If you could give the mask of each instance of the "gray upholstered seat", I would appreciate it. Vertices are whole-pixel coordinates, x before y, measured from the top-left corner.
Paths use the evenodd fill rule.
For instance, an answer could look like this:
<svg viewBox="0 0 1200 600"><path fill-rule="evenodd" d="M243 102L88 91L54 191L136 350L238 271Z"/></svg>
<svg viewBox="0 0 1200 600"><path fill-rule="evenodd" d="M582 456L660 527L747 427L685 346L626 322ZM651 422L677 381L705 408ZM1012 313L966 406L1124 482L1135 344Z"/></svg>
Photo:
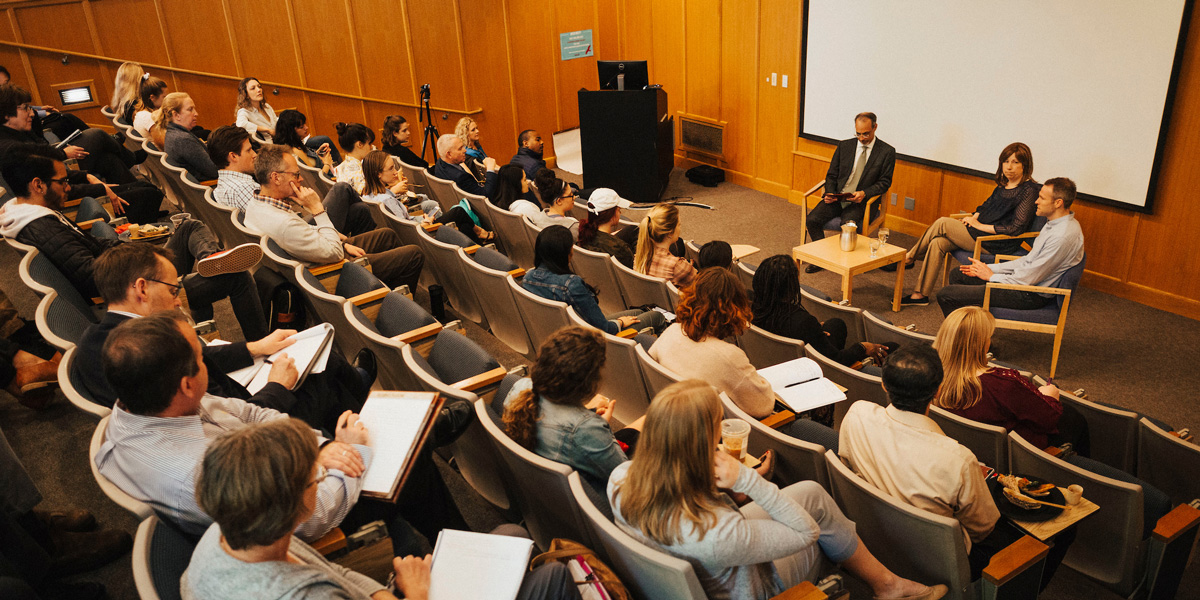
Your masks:
<svg viewBox="0 0 1200 600"><path fill-rule="evenodd" d="M765 368L805 356L805 345L803 341L776 335L751 324L737 339L737 345L742 348L750 362L757 369Z"/></svg>
<svg viewBox="0 0 1200 600"><path fill-rule="evenodd" d="M139 525L134 541L131 559L134 582L141 600L177 600L181 598L180 581L194 551L196 542L169 523L152 515Z"/></svg>

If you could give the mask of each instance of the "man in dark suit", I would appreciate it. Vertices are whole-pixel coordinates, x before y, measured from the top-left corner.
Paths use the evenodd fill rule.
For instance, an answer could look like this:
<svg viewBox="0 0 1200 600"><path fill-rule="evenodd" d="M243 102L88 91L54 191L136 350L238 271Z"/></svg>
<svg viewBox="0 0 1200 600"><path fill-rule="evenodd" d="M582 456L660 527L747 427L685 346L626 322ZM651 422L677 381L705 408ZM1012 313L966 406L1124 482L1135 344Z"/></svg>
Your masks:
<svg viewBox="0 0 1200 600"><path fill-rule="evenodd" d="M295 331L278 330L257 341L204 346L203 359L208 371L208 393L219 396L237 398L300 418L314 428L334 431L339 416L346 410L359 411L370 388L371 375L333 353L324 372L310 374L295 392L291 391L299 376L291 358L281 358L270 365L269 383L254 395L227 373L251 366L256 357L270 356L292 344L287 338ZM102 349L112 330L127 320L179 308L177 275L168 250L151 244L129 243L110 248L95 261L94 278L102 295L109 299L107 312L99 323L89 326L80 341L72 367L72 376L95 403L111 407L118 396L103 373L100 360Z"/></svg>
<svg viewBox="0 0 1200 600"><path fill-rule="evenodd" d="M455 182L459 189L469 194L485 196L491 198L497 188L497 163L494 158L488 157L483 160L485 171L481 179L477 178L465 163L467 157L462 140L456 134L445 134L438 139L437 148L439 157L433 169L434 176Z"/></svg>
<svg viewBox="0 0 1200 600"><path fill-rule="evenodd" d="M824 224L839 215L843 224L853 220L862 232L866 200L886 193L891 184L895 163L895 149L875 136L877 122L875 113L865 112L855 116L856 137L839 143L830 164L824 188L825 196L821 202L809 212L806 223L810 238L815 241L824 238ZM851 193L851 197L844 201L831 201L830 194ZM811 264L805 268L807 273L817 272L821 268Z"/></svg>

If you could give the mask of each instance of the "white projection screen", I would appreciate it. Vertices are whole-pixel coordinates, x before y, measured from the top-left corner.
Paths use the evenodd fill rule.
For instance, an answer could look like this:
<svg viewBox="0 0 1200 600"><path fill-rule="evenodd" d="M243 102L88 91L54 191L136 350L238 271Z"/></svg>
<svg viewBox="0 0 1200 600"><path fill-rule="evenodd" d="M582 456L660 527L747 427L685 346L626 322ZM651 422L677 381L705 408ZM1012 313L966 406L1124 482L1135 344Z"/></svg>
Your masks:
<svg viewBox="0 0 1200 600"><path fill-rule="evenodd" d="M800 136L826 142L853 136L853 116L862 110L878 113L878 135L907 160L977 175L994 175L1000 150L1013 141L1023 141L1032 148L1037 181L1064 175L1076 181L1082 198L1142 212L1151 212L1155 180L1170 118L1169 113L1192 0L1009 0L1001 3L978 0L805 0Z"/></svg>

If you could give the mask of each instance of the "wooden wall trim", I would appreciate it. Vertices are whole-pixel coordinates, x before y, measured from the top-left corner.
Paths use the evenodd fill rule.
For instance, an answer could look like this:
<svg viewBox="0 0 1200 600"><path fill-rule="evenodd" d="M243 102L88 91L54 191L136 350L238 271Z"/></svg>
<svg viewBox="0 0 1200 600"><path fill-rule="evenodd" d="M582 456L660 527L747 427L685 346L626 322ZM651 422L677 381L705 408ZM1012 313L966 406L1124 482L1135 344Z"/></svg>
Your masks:
<svg viewBox="0 0 1200 600"><path fill-rule="evenodd" d="M413 108L420 108L419 104L318 89L262 80L263 87L280 87L302 92L343 98L365 102L385 104ZM116 63L124 63L126 59L47 47L4 40L0 40L0 46L14 47L23 51L27 50L60 54ZM240 81L241 77L142 62L143 68L168 71L174 73L184 74L233 81ZM473 115L483 113L483 108L457 109L438 107L430 107L434 111L465 115ZM27 63L26 67L30 80L34 80L32 69ZM35 101L42 102L37 97L38 91L34 89L30 92L35 95ZM10 8L10 19L15 19ZM299 76L304 80L303 69ZM14 25L14 29L19 37L19 31Z"/></svg>
<svg viewBox="0 0 1200 600"><path fill-rule="evenodd" d="M221 0L222 9L235 68L236 72L241 73L245 72L242 65L239 46L237 40L231 8L229 4L229 0ZM156 0L156 7L161 0ZM168 57L170 61L170 55L168 52ZM173 65L175 61L171 61Z"/></svg>

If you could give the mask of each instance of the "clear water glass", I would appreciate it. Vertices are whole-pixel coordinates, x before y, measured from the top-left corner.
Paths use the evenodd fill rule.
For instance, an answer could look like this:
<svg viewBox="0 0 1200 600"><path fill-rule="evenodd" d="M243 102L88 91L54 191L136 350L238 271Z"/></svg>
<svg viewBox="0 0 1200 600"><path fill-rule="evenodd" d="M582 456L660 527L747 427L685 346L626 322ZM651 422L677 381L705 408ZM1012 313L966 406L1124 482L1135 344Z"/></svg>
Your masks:
<svg viewBox="0 0 1200 600"><path fill-rule="evenodd" d="M887 228L880 228L877 233L878 238L881 245L886 244L890 234L890 230Z"/></svg>
<svg viewBox="0 0 1200 600"><path fill-rule="evenodd" d="M877 258L883 243L879 240L871 240L870 245L870 258Z"/></svg>

